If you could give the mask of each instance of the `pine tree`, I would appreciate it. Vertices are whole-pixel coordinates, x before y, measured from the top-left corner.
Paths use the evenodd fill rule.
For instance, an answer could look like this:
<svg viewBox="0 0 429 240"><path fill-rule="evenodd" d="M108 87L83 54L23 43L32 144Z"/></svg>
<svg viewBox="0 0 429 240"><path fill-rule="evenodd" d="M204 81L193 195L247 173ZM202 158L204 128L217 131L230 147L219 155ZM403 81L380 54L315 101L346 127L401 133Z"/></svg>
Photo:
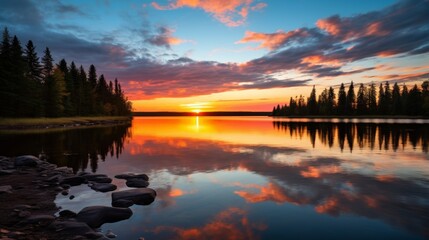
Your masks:
<svg viewBox="0 0 429 240"><path fill-rule="evenodd" d="M0 103L4 103L8 102L10 104L0 104L0 116L6 117L7 116L11 116L12 111L14 111L13 105L14 99L13 89L14 87L11 78L13 66L11 64L11 44L10 42L11 38L8 29L4 28L1 45L0 46Z"/></svg>
<svg viewBox="0 0 429 240"><path fill-rule="evenodd" d="M422 115L429 116L429 81L424 81L421 86L422 88Z"/></svg>
<svg viewBox="0 0 429 240"><path fill-rule="evenodd" d="M60 117L64 115L64 109L65 111L64 102L65 98L68 94L66 90L66 85L63 71L58 68L54 69L53 73L46 78L46 100L47 98L46 105L46 113L47 117Z"/></svg>
<svg viewBox="0 0 429 240"><path fill-rule="evenodd" d="M392 96L392 107L391 114L396 115L402 114L402 104L400 91L399 87L397 83L395 83L393 87Z"/></svg>
<svg viewBox="0 0 429 240"><path fill-rule="evenodd" d="M353 115L354 113L354 105L356 100L356 96L355 95L353 81L352 81L349 87L346 98L346 108L345 113L348 115Z"/></svg>
<svg viewBox="0 0 429 240"><path fill-rule="evenodd" d="M384 90L382 84L380 84L379 88L379 92L378 97L379 95L378 104L378 110L379 114L387 114L387 103Z"/></svg>
<svg viewBox="0 0 429 240"><path fill-rule="evenodd" d="M44 52L44 55L42 59L42 66L43 64L42 71L42 76L44 79L44 80L48 77L53 73L53 59L50 52L49 48L46 48Z"/></svg>
<svg viewBox="0 0 429 240"><path fill-rule="evenodd" d="M369 114L376 114L377 112L377 98L376 87L374 83L371 83L370 86L368 93L368 110Z"/></svg>
<svg viewBox="0 0 429 240"><path fill-rule="evenodd" d="M327 102L328 106L328 115L330 115L334 114L335 104L335 98L336 98L334 90L331 86L328 91L328 104Z"/></svg>
<svg viewBox="0 0 429 240"><path fill-rule="evenodd" d="M347 96L345 90L344 84L342 82L341 85L339 89L338 96L338 100L337 111L339 115L343 115L345 114L346 106Z"/></svg>
<svg viewBox="0 0 429 240"><path fill-rule="evenodd" d="M407 106L407 114L410 115L419 115L421 114L422 100L422 95L420 90L417 85L416 83L413 88L409 91L408 95Z"/></svg>
<svg viewBox="0 0 429 240"><path fill-rule="evenodd" d="M307 107L308 105L308 113L311 115L316 115L317 113L317 109L316 92L315 87L313 84L313 88L307 102L308 102Z"/></svg>
<svg viewBox="0 0 429 240"><path fill-rule="evenodd" d="M408 102L408 94L409 94L407 86L404 84L402 89L401 96L402 108L402 112L403 114L407 114L408 110L407 112Z"/></svg>
<svg viewBox="0 0 429 240"><path fill-rule="evenodd" d="M392 92L390 88L389 82L386 81L385 86L384 94L385 98L385 114L389 114L391 113L392 105Z"/></svg>
<svg viewBox="0 0 429 240"><path fill-rule="evenodd" d="M29 89L29 96L28 96L31 100L32 106L30 115L35 116L42 116L44 111L43 106L44 106L43 101L42 68L34 46L31 40L29 40L26 46L25 54L25 58L27 63L27 70L26 75L27 81L27 85Z"/></svg>
<svg viewBox="0 0 429 240"><path fill-rule="evenodd" d="M358 91L357 98L357 113L358 115L362 115L367 114L368 110L368 103L367 90L363 83L361 83Z"/></svg>
<svg viewBox="0 0 429 240"><path fill-rule="evenodd" d="M33 108L31 100L33 100L29 96L32 86L29 86L25 76L26 71L27 67L20 42L16 36L14 36L12 42L10 50L11 62L11 66L13 66L10 77L9 81L11 82L12 88L11 96L14 101L13 106L13 110L11 110L12 116L28 116L32 115Z"/></svg>

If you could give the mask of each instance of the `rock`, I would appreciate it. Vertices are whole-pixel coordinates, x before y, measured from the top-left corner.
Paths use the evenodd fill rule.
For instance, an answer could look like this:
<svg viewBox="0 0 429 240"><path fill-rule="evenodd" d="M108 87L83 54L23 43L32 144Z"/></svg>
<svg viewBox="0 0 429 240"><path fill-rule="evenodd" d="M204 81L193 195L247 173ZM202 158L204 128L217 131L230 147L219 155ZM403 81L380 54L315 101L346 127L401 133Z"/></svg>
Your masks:
<svg viewBox="0 0 429 240"><path fill-rule="evenodd" d="M88 232L84 234L85 237L89 239L96 239L98 240L105 237L104 236L102 233L93 231L94 232Z"/></svg>
<svg viewBox="0 0 429 240"><path fill-rule="evenodd" d="M75 197L76 196L72 195L70 196L69 197L70 201L71 200L75 198Z"/></svg>
<svg viewBox="0 0 429 240"><path fill-rule="evenodd" d="M83 184L86 180L86 179L80 176L73 176L71 177L67 177L62 179L60 183L62 185L64 184L68 184L72 186L77 186Z"/></svg>
<svg viewBox="0 0 429 240"><path fill-rule="evenodd" d="M132 211L128 208L121 208L101 206L90 206L83 209L77 214L76 219L81 222L85 222L89 226L95 228L99 227L105 223L111 223L127 219L132 216Z"/></svg>
<svg viewBox="0 0 429 240"><path fill-rule="evenodd" d="M98 183L111 183L112 181L112 179L108 177L95 177L97 178L93 178L91 181Z"/></svg>
<svg viewBox="0 0 429 240"><path fill-rule="evenodd" d="M108 230L105 235L106 237L111 238L115 238L118 236L115 234L110 230Z"/></svg>
<svg viewBox="0 0 429 240"><path fill-rule="evenodd" d="M147 175L143 173L139 174L133 173L123 173L125 174L121 174L115 175L115 178L129 180L127 179L135 178L139 178L143 179L147 181L149 181L149 179L148 175Z"/></svg>
<svg viewBox="0 0 429 240"><path fill-rule="evenodd" d="M45 181L50 182L58 182L61 177L61 176L60 174L56 174L56 175L50 177L45 180Z"/></svg>
<svg viewBox="0 0 429 240"><path fill-rule="evenodd" d="M80 235L85 235L89 233L94 233L93 229L90 228L87 224L82 222L68 221L55 221L52 225L52 226L55 230L55 231L59 232L63 235L75 236Z"/></svg>
<svg viewBox="0 0 429 240"><path fill-rule="evenodd" d="M62 195L67 196L69 193L69 191L67 190L63 190L61 193Z"/></svg>
<svg viewBox="0 0 429 240"><path fill-rule="evenodd" d="M30 155L22 155L24 156L19 156L15 158L14 163L15 167L36 167L38 163L40 161L37 157Z"/></svg>
<svg viewBox="0 0 429 240"><path fill-rule="evenodd" d="M73 169L68 167L64 167L66 166L62 167L59 167L54 169L55 171L64 173L71 174L73 173Z"/></svg>
<svg viewBox="0 0 429 240"><path fill-rule="evenodd" d="M0 186L0 194L7 193L12 193L12 186L10 185L2 185L4 186Z"/></svg>
<svg viewBox="0 0 429 240"><path fill-rule="evenodd" d="M68 184L62 184L61 187L65 190L70 189L71 186Z"/></svg>
<svg viewBox="0 0 429 240"><path fill-rule="evenodd" d="M28 217L25 221L25 223L34 224L38 224L46 226L53 222L55 219L55 217L50 215L35 215Z"/></svg>
<svg viewBox="0 0 429 240"><path fill-rule="evenodd" d="M112 201L112 206L114 207L118 207L127 208L133 205L134 204L133 201L129 200L122 199L114 201Z"/></svg>
<svg viewBox="0 0 429 240"><path fill-rule="evenodd" d="M113 191L117 189L117 186L113 184L109 183L96 183L91 185L91 189L96 190L94 191L105 192Z"/></svg>
<svg viewBox="0 0 429 240"><path fill-rule="evenodd" d="M156 195L156 191L150 188L140 188L138 189L134 189L117 192L112 193L112 205L116 205L117 200L127 200L131 201L135 204L140 205L148 205L152 203L155 199Z"/></svg>
<svg viewBox="0 0 429 240"><path fill-rule="evenodd" d="M129 187L141 188L145 188L149 186L149 182L143 179L137 178L131 178L126 181L126 185Z"/></svg>
<svg viewBox="0 0 429 240"><path fill-rule="evenodd" d="M59 216L65 218L73 218L77 216L78 215L74 212L70 210L63 210L59 212Z"/></svg>
<svg viewBox="0 0 429 240"><path fill-rule="evenodd" d="M79 174L81 176L89 181L95 181L92 179L101 178L107 178L108 176L104 174L89 174L89 173L81 175L83 173Z"/></svg>

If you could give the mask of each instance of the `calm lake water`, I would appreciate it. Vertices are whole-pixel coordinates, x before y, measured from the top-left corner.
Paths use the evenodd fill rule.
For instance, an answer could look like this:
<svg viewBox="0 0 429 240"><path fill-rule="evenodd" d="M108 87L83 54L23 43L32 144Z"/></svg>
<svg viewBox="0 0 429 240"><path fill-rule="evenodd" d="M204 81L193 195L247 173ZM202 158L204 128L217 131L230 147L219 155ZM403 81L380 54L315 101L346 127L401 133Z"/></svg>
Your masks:
<svg viewBox="0 0 429 240"><path fill-rule="evenodd" d="M0 155L38 154L43 150L52 162L73 168L76 173L82 171L104 173L111 177L122 172L148 173L150 180L150 187L156 190L158 195L154 203L147 206L132 206L133 216L127 220L102 226L101 231L113 230L118 239L215 239L429 239L429 156L428 152L429 124L421 120L341 120L328 121L321 119L310 122L305 119L286 120L263 117L136 117L130 126L124 126L48 131L4 132L0 134L1 148ZM58 195L56 203L64 209L78 211L88 205L111 205L111 193L95 192L85 185L71 188L70 194L76 197L71 200L66 196ZM128 189L124 180L114 179L113 183L121 190Z"/></svg>

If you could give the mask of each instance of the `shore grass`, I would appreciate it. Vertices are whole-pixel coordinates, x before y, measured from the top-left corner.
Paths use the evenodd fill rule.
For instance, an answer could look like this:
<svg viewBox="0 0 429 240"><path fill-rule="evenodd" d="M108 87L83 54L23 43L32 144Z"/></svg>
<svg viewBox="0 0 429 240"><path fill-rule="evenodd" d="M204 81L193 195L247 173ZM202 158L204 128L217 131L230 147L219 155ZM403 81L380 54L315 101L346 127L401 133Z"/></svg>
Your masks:
<svg viewBox="0 0 429 240"><path fill-rule="evenodd" d="M4 127L25 126L36 126L57 125L83 124L98 122L99 123L117 121L130 121L131 118L128 116L95 116L93 117L72 117L50 118L0 118L0 126L4 128Z"/></svg>

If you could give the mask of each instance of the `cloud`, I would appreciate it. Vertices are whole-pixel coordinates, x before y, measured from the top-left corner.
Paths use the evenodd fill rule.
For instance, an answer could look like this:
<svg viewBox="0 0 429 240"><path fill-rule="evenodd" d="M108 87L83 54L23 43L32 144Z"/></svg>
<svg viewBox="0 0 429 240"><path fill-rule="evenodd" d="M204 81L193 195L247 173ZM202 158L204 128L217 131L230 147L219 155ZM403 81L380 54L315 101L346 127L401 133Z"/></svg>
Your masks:
<svg viewBox="0 0 429 240"><path fill-rule="evenodd" d="M174 0L169 4L165 6L161 6L156 2L152 2L153 7L158 10L171 10L181 8L183 7L196 8L204 9L203 10L211 15L216 19L224 24L228 26L233 27L239 26L245 23L248 15L249 11L256 11L262 9L268 5L265 3L259 3L252 6L253 0L232 0L228 1L220 0Z"/></svg>
<svg viewBox="0 0 429 240"><path fill-rule="evenodd" d="M244 37L235 43L242 43L257 42L261 44L257 48L265 48L272 51L263 57L252 60L246 64L247 70L254 72L280 72L295 69L305 74L309 74L315 77L328 77L346 75L372 70L372 68L364 68L354 71L341 71L341 67L349 63L374 57L410 56L429 52L429 19L426 14L429 10L429 1L419 0L406 0L397 3L384 9L350 17L341 17L337 15L318 20L314 28L301 28L287 32L279 31L272 33L260 33L247 31Z"/></svg>
<svg viewBox="0 0 429 240"><path fill-rule="evenodd" d="M146 42L147 42L153 45L160 46L167 48L171 48L171 45L177 45L186 42L186 40L183 40L179 38L173 37L173 34L174 30L166 27L159 27L157 30L157 34L149 36L146 38Z"/></svg>

